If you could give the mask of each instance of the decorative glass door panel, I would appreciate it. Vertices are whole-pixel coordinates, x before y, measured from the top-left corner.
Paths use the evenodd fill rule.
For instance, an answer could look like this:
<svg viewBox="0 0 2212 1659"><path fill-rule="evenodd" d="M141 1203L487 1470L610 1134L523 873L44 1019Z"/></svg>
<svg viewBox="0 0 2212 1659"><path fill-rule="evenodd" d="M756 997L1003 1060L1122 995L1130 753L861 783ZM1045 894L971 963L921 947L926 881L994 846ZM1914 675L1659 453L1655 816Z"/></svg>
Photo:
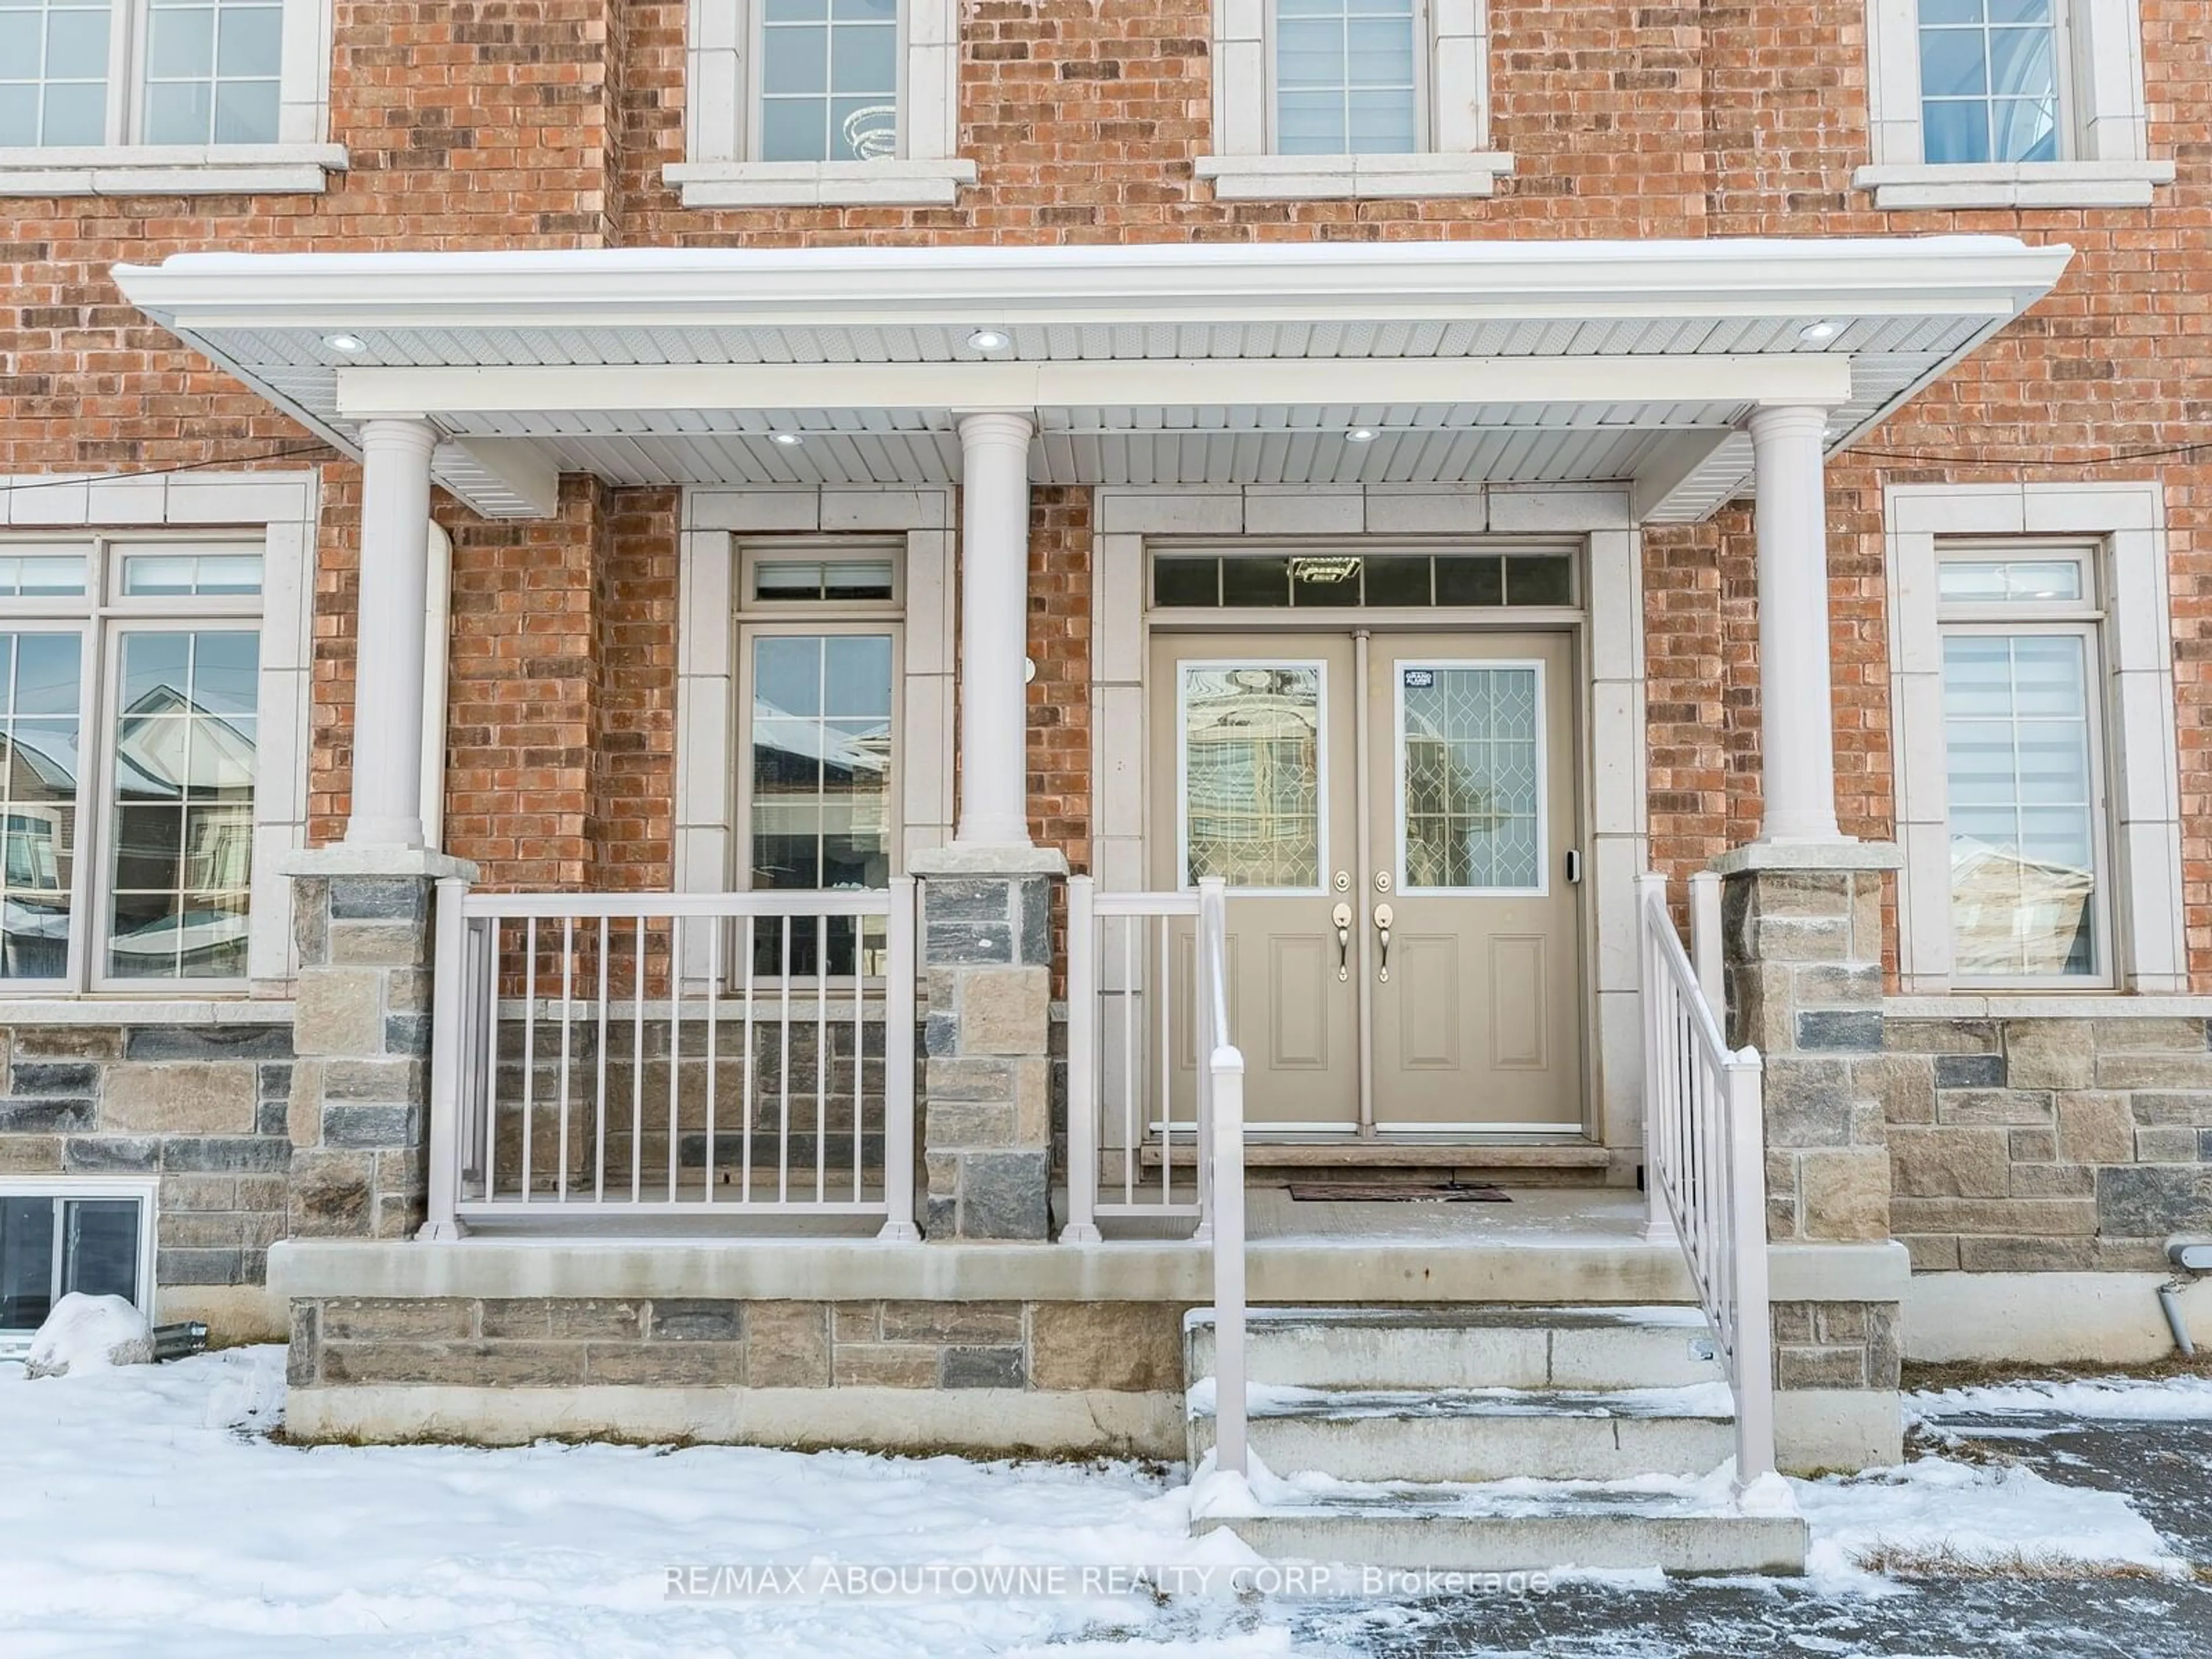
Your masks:
<svg viewBox="0 0 2212 1659"><path fill-rule="evenodd" d="M1534 891L1543 887L1545 822L1541 662L1483 666L1405 666L1399 674L1400 882L1404 891Z"/></svg>

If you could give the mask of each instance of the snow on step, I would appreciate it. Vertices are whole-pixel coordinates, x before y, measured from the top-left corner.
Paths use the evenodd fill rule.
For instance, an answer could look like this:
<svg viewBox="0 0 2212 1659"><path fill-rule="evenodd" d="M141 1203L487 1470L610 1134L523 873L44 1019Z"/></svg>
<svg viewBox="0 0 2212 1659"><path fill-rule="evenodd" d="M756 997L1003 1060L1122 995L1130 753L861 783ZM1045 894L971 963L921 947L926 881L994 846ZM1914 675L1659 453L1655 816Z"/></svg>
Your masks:
<svg viewBox="0 0 2212 1659"><path fill-rule="evenodd" d="M1658 1569L1674 1574L1796 1573L1803 1571L1809 1530L1781 1486L1781 1502L1740 1507L1723 1472L1700 1478L1649 1476L1606 1482L1510 1479L1479 1483L1362 1483L1310 1473L1279 1480L1258 1466L1248 1488L1212 1475L1206 1464L1194 1492L1194 1532L1231 1528L1243 1541L1272 1559L1477 1571Z"/></svg>
<svg viewBox="0 0 2212 1659"><path fill-rule="evenodd" d="M1398 1389L1446 1388L1589 1389L1680 1386L1722 1379L1704 1316L1695 1306L1506 1307L1253 1308L1248 1313L1248 1375L1255 1382L1321 1388ZM1186 1317L1188 1375L1195 1379L1213 1370L1212 1310L1200 1309Z"/></svg>
<svg viewBox="0 0 2212 1659"><path fill-rule="evenodd" d="M1501 1389L1395 1390L1321 1389L1262 1383L1247 1389L1250 1443L1270 1468L1324 1471L1342 1480L1484 1481L1523 1476L1550 1480L1606 1480L1644 1474L1704 1475L1733 1453L1733 1402L1725 1383L1706 1382L1681 1387L1606 1391ZM1189 1455L1194 1466L1212 1446L1215 1389L1211 1377L1194 1382L1188 1392Z"/></svg>

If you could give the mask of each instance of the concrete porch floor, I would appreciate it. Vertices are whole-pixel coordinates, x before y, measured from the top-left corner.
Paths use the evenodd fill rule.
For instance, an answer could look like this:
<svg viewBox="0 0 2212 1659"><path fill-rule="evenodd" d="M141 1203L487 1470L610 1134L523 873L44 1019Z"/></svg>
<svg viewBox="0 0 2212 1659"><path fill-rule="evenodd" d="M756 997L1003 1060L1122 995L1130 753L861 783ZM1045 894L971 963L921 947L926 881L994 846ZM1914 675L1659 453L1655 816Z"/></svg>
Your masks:
<svg viewBox="0 0 2212 1659"><path fill-rule="evenodd" d="M288 1240L271 1248L271 1283L277 1297L669 1297L1210 1302L1211 1247L1190 1240L1188 1218L1136 1237L1127 1223L1098 1244L992 1243L894 1243L867 1237L712 1237L642 1218L629 1224L583 1220L521 1232L484 1232L455 1243ZM1248 1189L1248 1295L1253 1304L1527 1303L1688 1304L1694 1291L1679 1247L1641 1242L1642 1196L1620 1188L1513 1188L1509 1203L1297 1202L1279 1185ZM1897 1301L1910 1275L1903 1246L1884 1243L1771 1246L1771 1294L1776 1300Z"/></svg>

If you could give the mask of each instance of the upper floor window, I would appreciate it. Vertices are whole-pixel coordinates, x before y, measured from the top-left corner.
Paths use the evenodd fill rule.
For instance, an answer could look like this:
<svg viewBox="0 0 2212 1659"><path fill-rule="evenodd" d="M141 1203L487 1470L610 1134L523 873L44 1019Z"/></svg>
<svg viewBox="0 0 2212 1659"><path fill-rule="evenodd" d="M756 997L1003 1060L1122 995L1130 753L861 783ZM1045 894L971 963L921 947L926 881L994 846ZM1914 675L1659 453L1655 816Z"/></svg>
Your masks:
<svg viewBox="0 0 2212 1659"><path fill-rule="evenodd" d="M1195 174L1211 183L1218 199L1434 198L1491 196L1498 176L1511 171L1512 157L1489 149L1488 0L1214 0L1212 37L1212 152L1195 157Z"/></svg>
<svg viewBox="0 0 2212 1659"><path fill-rule="evenodd" d="M896 0L765 0L761 9L760 85L757 102L761 159L770 161L873 161L898 154L900 21Z"/></svg>
<svg viewBox="0 0 2212 1659"><path fill-rule="evenodd" d="M665 167L664 176L690 207L755 207L840 204L946 205L977 175L974 163L957 157L960 17L955 0L689 0L685 159Z"/></svg>
<svg viewBox="0 0 2212 1659"><path fill-rule="evenodd" d="M2059 0L1920 0L1919 35L1923 154L1930 164L2059 161L2062 97Z"/></svg>
<svg viewBox="0 0 2212 1659"><path fill-rule="evenodd" d="M1423 25L1414 0L1275 0L1274 64L1276 151L1287 155L1397 154L1423 148L1419 33Z"/></svg>
<svg viewBox="0 0 2212 1659"><path fill-rule="evenodd" d="M273 144L282 137L284 0L0 0L0 148Z"/></svg>
<svg viewBox="0 0 2212 1659"><path fill-rule="evenodd" d="M1857 170L1854 181L1884 210L2148 206L2154 186L2174 179L2172 162L2150 159L2139 0L1866 0L1870 164Z"/></svg>

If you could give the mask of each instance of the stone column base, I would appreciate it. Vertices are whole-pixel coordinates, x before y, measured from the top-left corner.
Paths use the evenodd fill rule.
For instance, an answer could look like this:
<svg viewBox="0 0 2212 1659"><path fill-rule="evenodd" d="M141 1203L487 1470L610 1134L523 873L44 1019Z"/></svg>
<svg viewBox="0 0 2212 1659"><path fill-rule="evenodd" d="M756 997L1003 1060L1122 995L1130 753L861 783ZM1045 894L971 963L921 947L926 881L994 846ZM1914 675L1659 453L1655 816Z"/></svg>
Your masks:
<svg viewBox="0 0 2212 1659"><path fill-rule="evenodd" d="M1060 854L1034 849L951 848L921 855L911 866L921 880L921 961L927 1010L919 1089L926 1194L923 1231L929 1240L1042 1240L1049 1233L1050 1106L1051 885L1066 867Z"/></svg>
<svg viewBox="0 0 2212 1659"><path fill-rule="evenodd" d="M411 1237L425 1217L431 1012L432 899L435 881L445 875L474 879L475 866L433 853L338 847L294 854L279 866L293 881L295 928L299 956L289 1123L293 1151L288 1184L288 1230L290 1237L396 1239Z"/></svg>

